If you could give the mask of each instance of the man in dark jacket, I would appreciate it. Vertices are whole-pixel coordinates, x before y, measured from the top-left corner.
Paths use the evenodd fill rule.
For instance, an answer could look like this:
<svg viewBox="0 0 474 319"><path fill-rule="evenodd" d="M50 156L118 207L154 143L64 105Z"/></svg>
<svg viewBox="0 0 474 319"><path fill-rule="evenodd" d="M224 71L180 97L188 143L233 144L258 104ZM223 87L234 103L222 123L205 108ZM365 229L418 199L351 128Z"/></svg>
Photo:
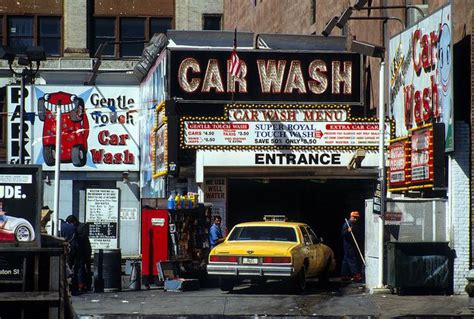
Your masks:
<svg viewBox="0 0 474 319"><path fill-rule="evenodd" d="M359 211L352 211L350 214L350 218L347 223L345 221L342 227L343 246L344 250L344 255L342 263L341 274L344 278L352 278L353 281L359 282L362 280L361 267L357 250L352 233L357 239L359 230L357 223L360 216Z"/></svg>
<svg viewBox="0 0 474 319"><path fill-rule="evenodd" d="M74 275L73 286L73 290L77 290L77 292L85 292L90 290L91 280L92 282L91 273L91 257L92 251L89 236L88 224L80 223L75 215L71 215L66 218L66 223L74 225L75 231L73 238L71 240L71 248L73 260L73 271Z"/></svg>

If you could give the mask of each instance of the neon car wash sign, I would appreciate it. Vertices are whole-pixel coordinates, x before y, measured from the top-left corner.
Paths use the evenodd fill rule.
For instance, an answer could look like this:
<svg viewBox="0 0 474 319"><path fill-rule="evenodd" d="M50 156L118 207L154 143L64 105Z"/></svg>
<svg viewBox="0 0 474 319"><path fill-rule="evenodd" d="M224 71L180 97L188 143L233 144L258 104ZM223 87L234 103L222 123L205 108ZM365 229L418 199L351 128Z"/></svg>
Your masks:
<svg viewBox="0 0 474 319"><path fill-rule="evenodd" d="M450 151L454 150L453 134L453 81L452 38L451 34L452 24L451 6L449 4L390 40L390 102L396 124L395 137L407 136L409 131L430 123L443 123L445 127L445 150Z"/></svg>
<svg viewBox="0 0 474 319"><path fill-rule="evenodd" d="M82 87L32 86L27 89L27 97L25 111L29 118L24 129L26 137L23 144L26 163L42 164L44 170L53 170L55 165L56 131L56 109L61 108L61 153L60 157L62 170L127 170L134 171L138 170L138 135L139 131L138 114L138 88L132 87ZM18 106L15 102L18 88L10 86L8 107L11 114L15 114ZM19 119L15 116L11 116L9 126L9 137L15 140ZM8 155L9 163L15 163L19 159L14 147Z"/></svg>
<svg viewBox="0 0 474 319"><path fill-rule="evenodd" d="M238 53L241 63L241 75L237 78L230 74L230 51L195 51L171 50L171 79L171 96L188 100L207 100L276 101L329 102L352 104L362 104L361 79L361 55L350 53L329 53L317 52L311 53L244 51Z"/></svg>

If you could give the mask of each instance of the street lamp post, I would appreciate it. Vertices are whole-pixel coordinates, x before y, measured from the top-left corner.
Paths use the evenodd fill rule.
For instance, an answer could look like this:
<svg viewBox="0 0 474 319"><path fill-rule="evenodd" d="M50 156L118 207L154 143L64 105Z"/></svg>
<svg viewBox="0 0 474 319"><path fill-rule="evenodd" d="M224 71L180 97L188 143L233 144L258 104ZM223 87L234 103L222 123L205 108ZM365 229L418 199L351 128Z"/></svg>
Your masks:
<svg viewBox="0 0 474 319"><path fill-rule="evenodd" d="M19 142L19 164L25 164L23 148L24 148L24 129L25 93L25 86L33 81L39 70L40 62L46 60L46 54L42 47L33 46L27 48L26 52L21 54L16 55L4 47L0 47L0 59L7 60L10 69L13 74L20 77L21 81L20 112ZM17 62L19 66L23 67L20 73L13 68L13 62L18 55ZM36 68L33 67L33 62L36 62Z"/></svg>

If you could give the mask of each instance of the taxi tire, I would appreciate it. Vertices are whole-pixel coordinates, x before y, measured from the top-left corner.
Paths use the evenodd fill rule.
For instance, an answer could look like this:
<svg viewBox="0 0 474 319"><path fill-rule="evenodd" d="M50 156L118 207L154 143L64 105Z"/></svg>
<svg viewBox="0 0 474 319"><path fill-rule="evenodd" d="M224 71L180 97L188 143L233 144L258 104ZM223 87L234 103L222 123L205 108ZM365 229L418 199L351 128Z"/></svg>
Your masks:
<svg viewBox="0 0 474 319"><path fill-rule="evenodd" d="M301 294L305 292L306 288L307 281L306 280L306 271L305 267L302 267L301 269L295 277L292 282L293 291L298 294Z"/></svg>
<svg viewBox="0 0 474 319"><path fill-rule="evenodd" d="M232 279L228 279L220 278L219 283L219 284L221 291L227 292L231 292L233 290L235 283Z"/></svg>
<svg viewBox="0 0 474 319"><path fill-rule="evenodd" d="M329 283L329 270L332 262L332 258L329 258L327 262L325 267L323 271L319 277L319 285L323 287L327 287Z"/></svg>

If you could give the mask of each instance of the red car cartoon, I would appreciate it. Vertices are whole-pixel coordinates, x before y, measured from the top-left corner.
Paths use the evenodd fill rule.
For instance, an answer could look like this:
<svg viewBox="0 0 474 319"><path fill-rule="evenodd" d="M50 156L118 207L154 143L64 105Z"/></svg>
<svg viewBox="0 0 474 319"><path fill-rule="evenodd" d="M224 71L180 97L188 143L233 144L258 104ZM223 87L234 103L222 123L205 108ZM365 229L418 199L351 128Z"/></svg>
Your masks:
<svg viewBox="0 0 474 319"><path fill-rule="evenodd" d="M84 100L76 95L60 91L58 92L46 94L42 97L38 99L38 115L40 120L44 121L42 141L43 141L43 155L45 163L49 166L54 166L55 162L56 116L56 108L61 107L61 163L71 163L77 167L81 167L85 165L87 161L87 141L89 133L89 124L87 116L85 112Z"/></svg>

